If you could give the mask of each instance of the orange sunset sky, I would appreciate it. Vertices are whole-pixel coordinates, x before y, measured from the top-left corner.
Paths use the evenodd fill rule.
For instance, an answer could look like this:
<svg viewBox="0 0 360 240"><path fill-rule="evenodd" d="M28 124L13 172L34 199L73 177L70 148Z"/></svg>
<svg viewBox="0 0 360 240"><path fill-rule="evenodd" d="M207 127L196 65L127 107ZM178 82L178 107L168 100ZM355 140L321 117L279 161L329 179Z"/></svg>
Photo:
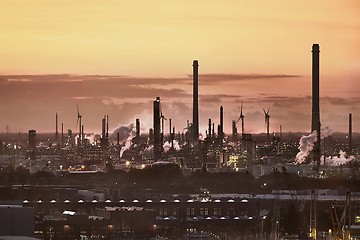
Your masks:
<svg viewBox="0 0 360 240"><path fill-rule="evenodd" d="M215 1L211 0L153 1L83 0L0 0L0 85L0 131L4 132L7 125L13 132L34 129L40 132L54 131L55 112L59 113L60 122L64 122L65 128L74 129L76 124L76 104L81 108L86 132L100 132L102 115L110 114L110 128L131 123L136 118L141 117L144 131L152 125L152 102L158 95L162 99L164 115L173 120L177 130L183 130L187 119L192 119L192 59L199 59L199 98L201 131L205 132L207 120L211 117L217 124L219 107L223 104L225 113L225 131L230 132L232 119L238 119L240 104L244 101L245 127L248 133L265 132L263 108L270 108L270 130L277 132L281 123L285 131L309 131L311 116L311 47L314 42L320 44L320 73L321 117L322 125L336 131L346 132L348 113L352 112L354 131L360 131L360 0L319 0L315 1L285 0L258 1L242 0Z"/></svg>

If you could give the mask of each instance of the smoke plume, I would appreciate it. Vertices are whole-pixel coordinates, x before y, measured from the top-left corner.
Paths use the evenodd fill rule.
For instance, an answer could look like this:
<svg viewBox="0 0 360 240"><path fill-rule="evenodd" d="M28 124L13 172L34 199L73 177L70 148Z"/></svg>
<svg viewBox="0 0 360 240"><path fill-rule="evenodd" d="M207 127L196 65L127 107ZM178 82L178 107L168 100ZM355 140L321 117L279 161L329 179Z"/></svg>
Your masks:
<svg viewBox="0 0 360 240"><path fill-rule="evenodd" d="M325 162L324 164L330 166L337 166L345 164L351 161L356 158L353 156L348 156L347 158L347 155L345 151L340 150L339 155L340 156L332 156L326 157ZM321 157L324 158L324 156Z"/></svg>
<svg viewBox="0 0 360 240"><path fill-rule="evenodd" d="M168 141L166 141L163 146L163 148L165 153L171 149L171 143ZM174 149L178 151L180 150L180 146L178 141L177 140L173 140L174 142Z"/></svg>
<svg viewBox="0 0 360 240"><path fill-rule="evenodd" d="M115 138L117 137L117 133L119 133L119 140L122 141L123 141L123 145L120 151L120 158L121 158L124 152L131 147L132 141L132 139L136 136L134 124L130 124L127 126L120 126L116 128L112 131L110 136Z"/></svg>
<svg viewBox="0 0 360 240"><path fill-rule="evenodd" d="M301 150L297 153L295 161L296 164L300 164L304 162L310 151L312 151L312 150L314 146L314 142L318 141L317 140L317 132L315 129L312 133L307 136L302 136L299 142L299 146L298 149Z"/></svg>
<svg viewBox="0 0 360 240"><path fill-rule="evenodd" d="M122 141L127 140L128 137L135 131L135 127L134 124L130 124L127 126L125 125L119 126L113 130L110 134L110 137L116 139L117 137L117 133L119 133L119 140Z"/></svg>
<svg viewBox="0 0 360 240"><path fill-rule="evenodd" d="M321 129L321 139L323 139L331 135L332 134L332 130L327 126Z"/></svg>

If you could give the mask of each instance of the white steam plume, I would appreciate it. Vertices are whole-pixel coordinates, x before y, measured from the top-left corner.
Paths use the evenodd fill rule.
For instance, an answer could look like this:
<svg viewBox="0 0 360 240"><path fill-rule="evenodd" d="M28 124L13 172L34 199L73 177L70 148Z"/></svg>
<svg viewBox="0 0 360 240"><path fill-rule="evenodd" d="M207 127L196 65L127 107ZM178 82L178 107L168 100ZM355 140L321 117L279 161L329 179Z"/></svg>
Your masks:
<svg viewBox="0 0 360 240"><path fill-rule="evenodd" d="M321 139L323 139L331 135L332 134L332 130L327 126L325 126L325 127L321 129Z"/></svg>
<svg viewBox="0 0 360 240"><path fill-rule="evenodd" d="M171 143L168 141L166 141L163 146L164 151L165 153L169 151L171 148ZM173 140L174 142L174 149L178 151L180 150L180 146L178 141L177 140Z"/></svg>
<svg viewBox="0 0 360 240"><path fill-rule="evenodd" d="M120 158L121 158L124 152L131 147L132 141L132 140L135 136L136 135L134 126L135 125L131 124L128 126L123 126L119 127L115 130L113 132L114 135L117 129L118 130L120 134L120 139L126 137L126 138L121 149L120 150Z"/></svg>
<svg viewBox="0 0 360 240"><path fill-rule="evenodd" d="M300 164L304 162L309 153L313 148L314 146L314 142L318 141L317 140L317 132L315 129L312 133L307 136L302 136L299 142L299 146L298 149L301 150L297 153L295 161L296 164Z"/></svg>
<svg viewBox="0 0 360 240"><path fill-rule="evenodd" d="M340 156L332 156L326 157L325 161L325 165L332 166L337 166L345 164L355 159L355 157L353 156L348 156L347 158L347 155L345 151L340 150L339 155ZM324 156L321 157L324 158Z"/></svg>

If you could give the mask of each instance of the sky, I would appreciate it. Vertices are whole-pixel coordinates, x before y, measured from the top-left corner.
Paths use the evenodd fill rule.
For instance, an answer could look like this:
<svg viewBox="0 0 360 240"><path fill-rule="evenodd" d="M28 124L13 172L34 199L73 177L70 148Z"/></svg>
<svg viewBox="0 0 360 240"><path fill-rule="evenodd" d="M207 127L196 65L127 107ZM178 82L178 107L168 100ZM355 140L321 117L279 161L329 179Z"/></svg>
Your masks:
<svg viewBox="0 0 360 240"><path fill-rule="evenodd" d="M130 1L106 0L102 1L38 0L1 0L0 5L0 58L0 132L4 132L7 125L12 132L35 129L39 132L52 132L55 127L55 113L59 112L59 121L64 123L65 128L75 129L78 104L85 126L85 132L100 132L102 115L109 114L111 129L134 122L136 118L140 118L145 132L152 124L152 102L157 96L161 97L164 116L172 119L177 131L183 131L187 121L192 119L192 60L199 60L199 89L200 129L204 134L209 117L218 124L219 106L224 105L225 131L230 133L232 120L238 120L241 102L244 106L245 130L250 133L265 132L264 109L270 108L270 132L278 131L281 124L284 131L309 131L311 119L311 46L315 43L320 44L320 81L321 123L334 131L347 132L348 113L353 113L353 130L360 132L360 2L356 0L320 0L316 1L284 0L261 1L239 0L217 1L209 0L189 1L138 0Z"/></svg>

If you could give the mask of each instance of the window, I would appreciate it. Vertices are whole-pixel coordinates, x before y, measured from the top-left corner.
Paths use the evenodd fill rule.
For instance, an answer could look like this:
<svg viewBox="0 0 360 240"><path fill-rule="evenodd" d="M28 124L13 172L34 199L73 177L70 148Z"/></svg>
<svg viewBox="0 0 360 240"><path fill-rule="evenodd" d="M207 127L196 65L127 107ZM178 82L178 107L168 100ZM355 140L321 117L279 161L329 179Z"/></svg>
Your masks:
<svg viewBox="0 0 360 240"><path fill-rule="evenodd" d="M187 216L194 215L195 215L195 209L193 208L187 208Z"/></svg>
<svg viewBox="0 0 360 240"><path fill-rule="evenodd" d="M220 215L221 215L221 208L214 208L214 214L215 216Z"/></svg>

